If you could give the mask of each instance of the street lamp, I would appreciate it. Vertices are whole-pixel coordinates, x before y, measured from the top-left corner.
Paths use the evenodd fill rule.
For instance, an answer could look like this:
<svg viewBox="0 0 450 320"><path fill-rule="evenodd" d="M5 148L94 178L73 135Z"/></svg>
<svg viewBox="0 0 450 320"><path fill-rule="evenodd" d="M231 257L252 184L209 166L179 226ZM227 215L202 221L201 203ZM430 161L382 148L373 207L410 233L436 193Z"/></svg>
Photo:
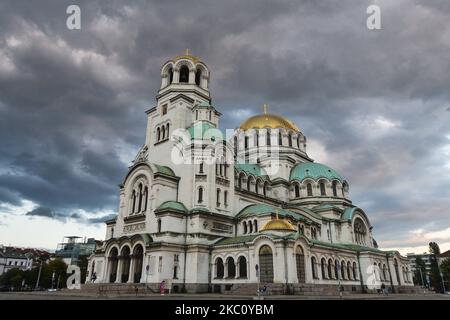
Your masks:
<svg viewBox="0 0 450 320"><path fill-rule="evenodd" d="M42 259L39 259L40 265L37 279L35 287L35 291L37 291L39 284L40 277L42 268Z"/></svg>

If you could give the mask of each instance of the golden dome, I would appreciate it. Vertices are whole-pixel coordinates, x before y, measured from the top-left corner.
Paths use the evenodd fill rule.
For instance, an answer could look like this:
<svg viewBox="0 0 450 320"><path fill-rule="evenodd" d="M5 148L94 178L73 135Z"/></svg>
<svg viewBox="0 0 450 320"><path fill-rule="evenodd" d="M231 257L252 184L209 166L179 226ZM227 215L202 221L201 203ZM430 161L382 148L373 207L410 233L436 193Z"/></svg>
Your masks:
<svg viewBox="0 0 450 320"><path fill-rule="evenodd" d="M264 109L265 109L263 114L256 115L251 117L242 123L239 128L243 130L256 129L260 129L269 128L274 129L281 128L289 130L293 130L300 133L300 129L291 121L281 116L267 113L267 107L265 104Z"/></svg>
<svg viewBox="0 0 450 320"><path fill-rule="evenodd" d="M181 55L178 55L171 60L175 62L182 59L187 59L193 61L195 63L199 62L201 59L198 57L194 56L190 54L190 50L188 49L186 49L185 54Z"/></svg>
<svg viewBox="0 0 450 320"><path fill-rule="evenodd" d="M288 221L284 219L280 219L276 218L269 221L258 231L282 231L295 232L296 230L294 226Z"/></svg>

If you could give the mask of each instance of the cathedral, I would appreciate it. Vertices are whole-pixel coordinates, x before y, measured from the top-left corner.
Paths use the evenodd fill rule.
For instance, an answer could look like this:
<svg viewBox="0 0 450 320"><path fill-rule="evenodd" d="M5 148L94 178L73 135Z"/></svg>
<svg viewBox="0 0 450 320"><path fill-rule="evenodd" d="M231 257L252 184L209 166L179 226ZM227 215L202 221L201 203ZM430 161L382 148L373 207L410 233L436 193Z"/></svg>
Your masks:
<svg viewBox="0 0 450 320"><path fill-rule="evenodd" d="M284 293L344 291L357 292L369 292L378 288L383 284L394 292L404 292L414 287L407 259L395 251L384 251L379 249L372 233L373 228L365 211L353 204L349 196L349 183L340 173L326 165L315 162L306 153L307 139L298 126L283 116L275 114L265 105L261 113L243 120L237 128L224 132L219 129L220 112L213 104L209 89L210 70L202 60L186 51L184 55L176 56L161 67L161 86L156 96L156 104L146 111L147 121L145 140L119 186L120 202L116 218L106 221L106 237L104 243L89 257L87 281L92 286L140 284L156 290L163 280L173 292L188 292L255 293L258 286L264 286L272 292Z"/></svg>

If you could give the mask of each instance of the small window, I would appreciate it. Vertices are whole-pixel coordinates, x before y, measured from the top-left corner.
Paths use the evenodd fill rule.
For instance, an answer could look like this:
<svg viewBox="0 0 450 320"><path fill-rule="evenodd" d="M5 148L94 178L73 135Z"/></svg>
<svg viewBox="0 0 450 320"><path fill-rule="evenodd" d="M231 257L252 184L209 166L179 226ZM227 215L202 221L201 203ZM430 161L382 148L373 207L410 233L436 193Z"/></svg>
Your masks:
<svg viewBox="0 0 450 320"><path fill-rule="evenodd" d="M332 185L333 192L333 196L336 197L337 197L337 184L335 180Z"/></svg>
<svg viewBox="0 0 450 320"><path fill-rule="evenodd" d="M157 232L160 233L161 232L162 224L161 219L158 219L157 224Z"/></svg>
<svg viewBox="0 0 450 320"><path fill-rule="evenodd" d="M198 190L198 203L202 203L203 201L203 189L201 186Z"/></svg>
<svg viewBox="0 0 450 320"><path fill-rule="evenodd" d="M168 114L167 113L167 104L163 104L165 105L162 105L162 115Z"/></svg>
<svg viewBox="0 0 450 320"><path fill-rule="evenodd" d="M307 185L307 195L309 196L313 196L312 187L312 186L309 182Z"/></svg>
<svg viewBox="0 0 450 320"><path fill-rule="evenodd" d="M202 174L204 173L204 166L203 161L201 164L200 162L199 169L199 173Z"/></svg>
<svg viewBox="0 0 450 320"><path fill-rule="evenodd" d="M320 188L321 196L325 196L326 194L325 189L325 185L324 183L320 183Z"/></svg>
<svg viewBox="0 0 450 320"><path fill-rule="evenodd" d="M197 86L200 86L201 80L202 71L199 68L196 72L195 77L195 82Z"/></svg>
<svg viewBox="0 0 450 320"><path fill-rule="evenodd" d="M296 198L300 197L300 192L299 185L297 184L295 184L295 196Z"/></svg>
<svg viewBox="0 0 450 320"><path fill-rule="evenodd" d="M216 200L217 206L220 206L220 193L221 193L220 189L217 189L216 192L216 196L217 202Z"/></svg>

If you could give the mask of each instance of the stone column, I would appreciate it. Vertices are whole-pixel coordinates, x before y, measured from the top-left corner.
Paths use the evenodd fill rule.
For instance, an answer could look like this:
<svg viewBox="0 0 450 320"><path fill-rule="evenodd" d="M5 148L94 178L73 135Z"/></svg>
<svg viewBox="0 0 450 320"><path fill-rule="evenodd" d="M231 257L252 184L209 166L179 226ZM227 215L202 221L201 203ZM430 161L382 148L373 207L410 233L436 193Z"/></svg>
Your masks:
<svg viewBox="0 0 450 320"><path fill-rule="evenodd" d="M134 271L135 259L134 255L130 255L130 259L129 272L129 277L127 283L133 283L134 281Z"/></svg>
<svg viewBox="0 0 450 320"><path fill-rule="evenodd" d="M179 69L177 68L173 68L173 82L171 83L179 83Z"/></svg>
<svg viewBox="0 0 450 320"><path fill-rule="evenodd" d="M225 280L228 276L228 262L225 261L224 266L224 278Z"/></svg>
<svg viewBox="0 0 450 320"><path fill-rule="evenodd" d="M188 83L191 84L195 84L195 74L196 70L194 69L190 69L189 72L189 78Z"/></svg>
<svg viewBox="0 0 450 320"><path fill-rule="evenodd" d="M235 279L237 279L240 277L240 273L239 264L237 260L235 263Z"/></svg>
<svg viewBox="0 0 450 320"><path fill-rule="evenodd" d="M118 256L117 267L116 278L115 283L121 283L122 271L123 258L122 256Z"/></svg>

